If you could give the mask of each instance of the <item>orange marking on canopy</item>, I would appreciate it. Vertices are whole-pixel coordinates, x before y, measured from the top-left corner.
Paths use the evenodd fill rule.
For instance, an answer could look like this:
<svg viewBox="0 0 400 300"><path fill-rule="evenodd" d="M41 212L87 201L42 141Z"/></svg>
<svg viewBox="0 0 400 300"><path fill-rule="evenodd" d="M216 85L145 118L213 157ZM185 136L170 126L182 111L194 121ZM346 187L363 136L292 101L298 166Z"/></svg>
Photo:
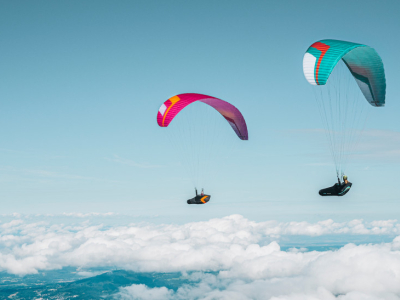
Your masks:
<svg viewBox="0 0 400 300"><path fill-rule="evenodd" d="M164 114L163 118L162 125L164 128L164 123L166 116L168 112L174 105L176 103L181 99L176 95L177 96L174 96L170 98L169 97L169 102L170 100L171 104L168 108Z"/></svg>
<svg viewBox="0 0 400 300"><path fill-rule="evenodd" d="M205 204L206 202L203 200L205 199L209 196L205 196L203 197L199 200Z"/></svg>

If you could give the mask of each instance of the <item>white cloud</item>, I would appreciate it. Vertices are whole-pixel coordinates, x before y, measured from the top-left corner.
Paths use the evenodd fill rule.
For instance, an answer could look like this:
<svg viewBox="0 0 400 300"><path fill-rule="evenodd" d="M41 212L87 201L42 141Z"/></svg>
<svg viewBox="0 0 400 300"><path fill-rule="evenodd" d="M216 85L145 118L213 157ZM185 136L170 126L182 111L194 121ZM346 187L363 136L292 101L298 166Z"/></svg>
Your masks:
<svg viewBox="0 0 400 300"><path fill-rule="evenodd" d="M400 252L391 250L390 244L374 245L362 245L358 246L350 244L336 251L297 253L281 251L274 246L259 247L247 247L246 251L250 252L254 255L242 255L243 260L236 260L228 270L220 271L217 275L200 273L187 276L192 282L181 287L176 291L169 290L164 299L272 299L277 300L318 299L323 300L336 299L345 300L368 299L400 299ZM119 295L124 295L125 299L143 299L136 289L131 287L122 288Z"/></svg>
<svg viewBox="0 0 400 300"><path fill-rule="evenodd" d="M193 283L184 285L176 291L170 290L164 290L165 299L255 299L286 300L330 300L393 299L400 299L399 253L394 254L382 249L381 246L352 246L343 248L338 251L328 251L323 254L312 252L307 255L312 258L305 263L302 268L287 269L288 274L277 273L261 276L257 279L249 280L248 275L253 272L246 269L246 265L242 268L245 274L237 274L228 278L220 274L216 275L201 273L197 273L187 276ZM116 297L123 295L124 299L144 299L142 291L138 289L136 284L122 289ZM281 264L283 268L287 267L284 263L292 257L293 253L286 256L274 257L276 264ZM268 269L269 265L265 262L258 263L260 269ZM148 294L152 289L147 289ZM370 259L375 259L371 263Z"/></svg>
<svg viewBox="0 0 400 300"><path fill-rule="evenodd" d="M92 224L89 219L77 224L68 225L45 222L29 222L30 218L18 219L0 224L0 271L21 275L34 274L42 270L59 269L66 266L80 267L81 276L91 276L84 269L92 267L108 267L145 272L177 272L195 271L184 276L193 284L184 285L175 291L162 287L153 289L143 285L133 285L120 290L117 296L122 299L306 299L340 299L344 300L367 299L400 299L400 236L389 243L360 245L348 244L335 251L309 251L300 247L284 251L280 248L281 239L287 239L291 237L331 235L389 235L394 237L399 234L399 223L395 220L388 220L368 222L357 220L339 223L329 220L314 223L302 222L253 222L239 215L233 215L223 218L177 225L131 224L127 226L105 227L100 224ZM97 214L77 215L81 217L96 217ZM217 272L211 274L205 271Z"/></svg>
<svg viewBox="0 0 400 300"><path fill-rule="evenodd" d="M17 220L13 220L7 223L2 224L1 227L5 229L14 227L15 226L22 224L23 222L23 221L19 219Z"/></svg>
<svg viewBox="0 0 400 300"><path fill-rule="evenodd" d="M173 291L169 290L165 287L157 288L153 288L151 289L146 286L142 284L137 284L139 285L134 284L134 285L127 287L121 291L118 295L120 299L131 299L154 300L159 300L172 299L173 293L174 295Z"/></svg>

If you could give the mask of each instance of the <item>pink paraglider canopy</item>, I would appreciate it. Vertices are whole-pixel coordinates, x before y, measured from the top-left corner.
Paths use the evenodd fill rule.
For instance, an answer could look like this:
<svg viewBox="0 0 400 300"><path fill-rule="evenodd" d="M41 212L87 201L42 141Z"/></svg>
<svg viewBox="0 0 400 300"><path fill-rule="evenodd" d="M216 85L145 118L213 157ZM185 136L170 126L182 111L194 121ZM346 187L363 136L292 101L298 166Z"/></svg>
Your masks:
<svg viewBox="0 0 400 300"><path fill-rule="evenodd" d="M174 96L170 98L161 105L157 115L157 121L159 126L163 127L167 127L179 112L188 105L196 101L200 101L209 105L218 111L229 123L239 138L243 140L248 140L248 132L246 123L240 111L236 107L229 103L220 99L211 96L193 93L187 93Z"/></svg>

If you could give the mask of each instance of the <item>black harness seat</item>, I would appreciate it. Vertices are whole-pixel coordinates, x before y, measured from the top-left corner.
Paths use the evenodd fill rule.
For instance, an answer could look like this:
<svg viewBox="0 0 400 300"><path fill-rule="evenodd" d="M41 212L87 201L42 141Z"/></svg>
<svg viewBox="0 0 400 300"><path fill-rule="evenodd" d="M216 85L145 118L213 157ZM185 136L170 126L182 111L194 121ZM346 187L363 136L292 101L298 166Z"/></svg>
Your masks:
<svg viewBox="0 0 400 300"><path fill-rule="evenodd" d="M331 187L326 188L319 191L319 195L324 196L343 196L348 193L351 187L352 187L352 183L350 182L346 183L348 184L341 184L337 183Z"/></svg>
<svg viewBox="0 0 400 300"><path fill-rule="evenodd" d="M209 195L197 195L197 196L188 200L187 201L188 204L205 204L210 201L211 196Z"/></svg>

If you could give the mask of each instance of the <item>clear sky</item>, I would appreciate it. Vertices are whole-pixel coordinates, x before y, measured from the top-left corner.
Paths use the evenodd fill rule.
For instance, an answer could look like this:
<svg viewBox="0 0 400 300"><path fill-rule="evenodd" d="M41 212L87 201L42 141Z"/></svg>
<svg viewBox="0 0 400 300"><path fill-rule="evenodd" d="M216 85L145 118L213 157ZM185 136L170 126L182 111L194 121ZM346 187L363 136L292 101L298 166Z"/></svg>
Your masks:
<svg viewBox="0 0 400 300"><path fill-rule="evenodd" d="M312 219L395 218L400 211L398 178L400 174L399 71L399 1L81 1L8 1L0 0L0 198L3 213L114 212L145 216L160 216L162 221L199 220L236 213L259 220L270 219ZM345 198L322 199L317 193L319 189L332 184L335 178L323 135L314 131L322 127L310 87L302 73L302 58L309 45L318 40L327 38L338 39L366 44L376 49L384 61L387 82L386 107L376 111L369 121L363 142L368 155L355 160L348 170L354 188ZM185 173L178 167L179 159L166 143L163 130L156 123L156 113L161 103L173 95L185 92L204 93L229 101L241 110L247 121L250 140L237 149L239 157L229 161L226 173L222 172L208 188L214 199L208 205L192 207L184 203L194 192L184 177Z"/></svg>

